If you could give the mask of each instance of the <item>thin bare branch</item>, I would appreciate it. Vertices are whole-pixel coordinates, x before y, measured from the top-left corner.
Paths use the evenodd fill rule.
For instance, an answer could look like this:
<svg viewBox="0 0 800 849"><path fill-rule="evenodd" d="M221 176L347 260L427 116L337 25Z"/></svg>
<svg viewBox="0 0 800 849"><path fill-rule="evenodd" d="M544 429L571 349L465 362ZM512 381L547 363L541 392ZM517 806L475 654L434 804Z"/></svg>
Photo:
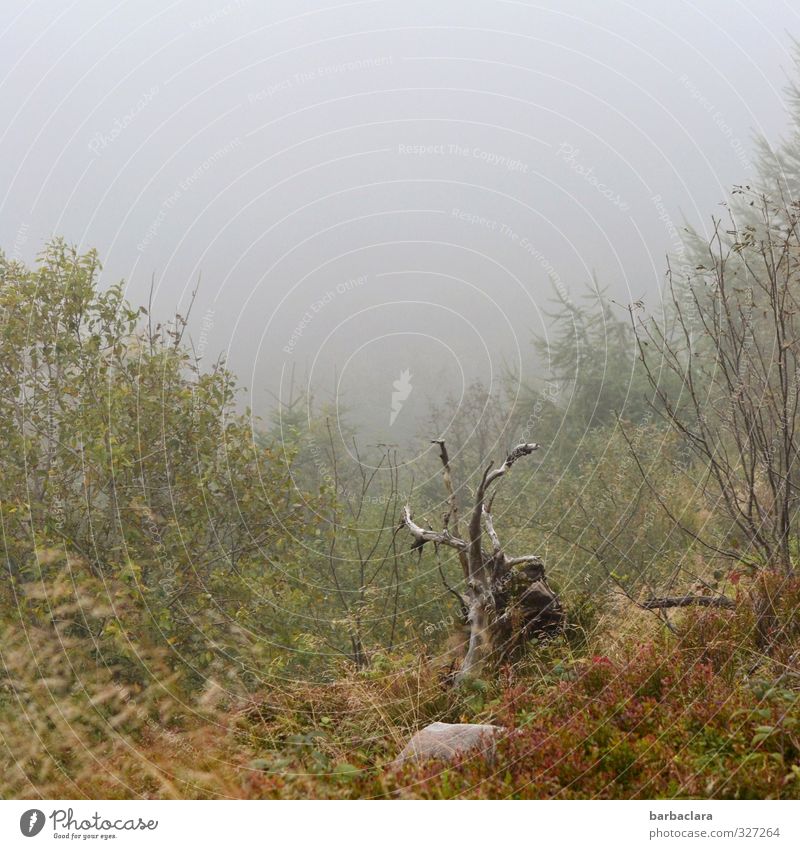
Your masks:
<svg viewBox="0 0 800 849"><path fill-rule="evenodd" d="M458 502L453 484L448 454L444 439L432 440L432 444L437 444L440 449L440 457L443 468L443 480L448 499L449 508L444 521L445 530L452 529L453 534L457 537L461 537L459 511ZM469 568L466 550L459 550L459 558L465 580L469 577Z"/></svg>

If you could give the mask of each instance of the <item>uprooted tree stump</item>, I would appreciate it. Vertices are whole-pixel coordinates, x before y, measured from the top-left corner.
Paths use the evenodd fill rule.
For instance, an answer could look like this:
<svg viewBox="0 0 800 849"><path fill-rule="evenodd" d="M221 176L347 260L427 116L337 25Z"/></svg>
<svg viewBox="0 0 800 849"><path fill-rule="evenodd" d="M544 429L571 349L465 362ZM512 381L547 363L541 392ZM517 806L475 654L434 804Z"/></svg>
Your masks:
<svg viewBox="0 0 800 849"><path fill-rule="evenodd" d="M479 674L485 663L502 661L533 637L556 633L563 627L564 613L558 597L547 584L543 561L536 555L506 556L494 526L491 512L493 496L488 497L491 486L506 474L516 461L538 449L537 443L523 443L516 446L499 468L486 467L477 489L468 524L468 536L463 539L460 529L459 505L452 479L448 455L444 440L433 440L439 445L448 504L442 532L424 528L414 523L409 505L404 508L401 524L409 530L415 540L413 547L421 552L426 543L453 548L457 551L464 577L464 591L453 590L460 600L469 626L469 640L466 654L456 677L456 681ZM482 542L484 529L491 543L491 550L485 550Z"/></svg>

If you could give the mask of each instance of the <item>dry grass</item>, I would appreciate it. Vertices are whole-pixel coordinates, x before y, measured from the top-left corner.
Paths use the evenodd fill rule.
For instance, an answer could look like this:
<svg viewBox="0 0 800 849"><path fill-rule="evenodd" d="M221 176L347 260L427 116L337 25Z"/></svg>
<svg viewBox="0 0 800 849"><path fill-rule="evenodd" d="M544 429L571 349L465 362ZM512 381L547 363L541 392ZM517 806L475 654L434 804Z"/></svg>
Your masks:
<svg viewBox="0 0 800 849"><path fill-rule="evenodd" d="M447 686L442 666L422 657L381 658L368 673L345 670L331 683L311 683L272 676L255 695L246 696L222 675L193 688L161 648L137 646L136 663L112 661L81 633L80 623L106 614L91 597L63 587L46 595L52 606L48 624L7 626L2 636L0 723L2 763L0 794L3 798L165 798L546 796L607 797L695 795L793 797L800 795L800 719L797 617L800 582L782 586L775 605L776 648L755 662L752 606L743 600L736 612L694 609L680 614L678 636L667 634L655 617L614 599L579 645L560 639L533 649L527 657L502 670L496 682L473 681L459 691ZM411 768L397 775L386 767L413 730L435 720L495 722L520 729L495 768L469 762L443 772L439 767Z"/></svg>

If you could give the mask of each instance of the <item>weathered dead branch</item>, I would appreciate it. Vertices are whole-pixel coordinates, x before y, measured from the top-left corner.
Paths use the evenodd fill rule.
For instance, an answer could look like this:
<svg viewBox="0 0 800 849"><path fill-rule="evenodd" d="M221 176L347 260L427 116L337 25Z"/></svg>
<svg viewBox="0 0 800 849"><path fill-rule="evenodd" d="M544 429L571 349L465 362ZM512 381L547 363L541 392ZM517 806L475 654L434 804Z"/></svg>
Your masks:
<svg viewBox="0 0 800 849"><path fill-rule="evenodd" d="M517 460L534 452L539 446L535 443L522 443L514 447L500 467L486 467L476 491L468 525L468 540L461 537L458 498L453 484L447 449L443 438L432 441L439 446L449 510L444 516L442 532L426 529L414 522L408 504L403 511L401 521L414 538L413 549L421 550L428 541L453 548L457 551L462 568L465 586L464 592L453 592L465 603L470 631L467 652L456 679L478 674L485 661L506 657L516 648L537 634L556 631L563 626L563 613L559 600L547 584L541 559L535 555L506 557L492 517L492 498L487 499L490 488L508 472ZM484 551L482 536L484 528L491 543L491 552Z"/></svg>

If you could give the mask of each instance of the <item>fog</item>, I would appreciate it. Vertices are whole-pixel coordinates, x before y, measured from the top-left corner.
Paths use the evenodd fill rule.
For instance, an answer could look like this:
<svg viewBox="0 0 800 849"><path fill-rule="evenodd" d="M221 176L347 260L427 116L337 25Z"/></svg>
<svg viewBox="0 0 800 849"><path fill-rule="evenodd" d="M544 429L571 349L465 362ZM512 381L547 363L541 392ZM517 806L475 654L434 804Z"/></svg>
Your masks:
<svg viewBox="0 0 800 849"><path fill-rule="evenodd" d="M786 121L782 95L800 15L789 2L537 2L268 2L20 2L4 0L0 53L0 107L5 118L0 145L0 244L7 253L30 262L52 234L101 253L106 284L124 278L131 301L146 303L152 280L156 316L185 310L197 286L190 327L195 348L207 363L224 354L262 416L294 387L313 386L317 398L344 401L355 424L369 427L370 437L393 441L410 438L430 399L446 391L457 395L476 377L491 384L511 369L531 380L538 370L530 339L547 331L547 312L556 289L576 299L593 274L623 304L638 298L657 309L667 252L674 249L685 221L704 228L732 185L750 179L753 136L779 139Z"/></svg>

